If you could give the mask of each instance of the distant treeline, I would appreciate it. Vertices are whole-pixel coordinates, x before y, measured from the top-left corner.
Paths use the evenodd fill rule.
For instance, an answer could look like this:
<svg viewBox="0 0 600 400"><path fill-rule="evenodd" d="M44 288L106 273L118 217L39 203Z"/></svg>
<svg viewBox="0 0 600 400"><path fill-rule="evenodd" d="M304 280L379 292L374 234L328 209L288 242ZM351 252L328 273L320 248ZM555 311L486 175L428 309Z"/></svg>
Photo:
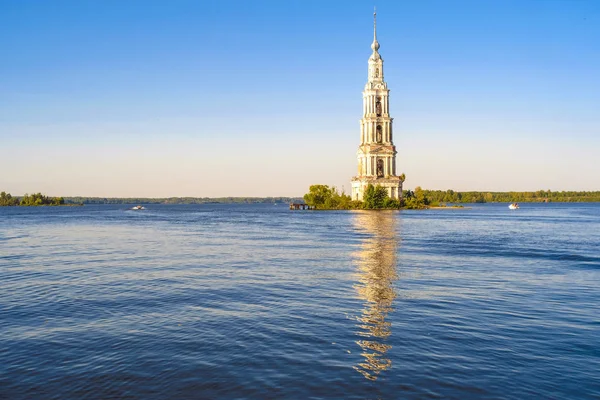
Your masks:
<svg viewBox="0 0 600 400"><path fill-rule="evenodd" d="M50 197L43 195L40 193L30 195L26 194L21 197L13 197L10 193L2 192L0 194L0 206L57 206L66 204L64 198L60 197Z"/></svg>
<svg viewBox="0 0 600 400"><path fill-rule="evenodd" d="M90 197L49 197L40 193L21 196L13 196L9 193L0 192L0 206L18 206L93 204L200 204L215 203L238 204L261 203L300 203L305 201L300 197L221 197L217 198L201 197L140 198L112 198ZM458 192L451 190L428 190L424 189L418 194L426 199L429 204L453 203L530 202L600 202L600 191L559 191L541 190L533 192L479 192L475 191L463 192ZM404 199L417 198L414 191L404 190Z"/></svg>
<svg viewBox="0 0 600 400"><path fill-rule="evenodd" d="M423 189L425 196L433 203L465 203L518 202L600 202L600 191L564 191L557 192L541 190L533 192L479 192L475 191L465 192L456 192L452 190L427 190ZM405 197L407 192L411 191L405 191Z"/></svg>
<svg viewBox="0 0 600 400"><path fill-rule="evenodd" d="M600 191L592 192L578 192L570 191L554 192L541 190L534 192L458 192L451 190L444 191L438 190L424 190L417 186L414 190L404 190L402 200L389 199L386 188L369 184L364 193L362 201L352 200L350 196L338 192L336 188L325 185L311 185L308 193L304 195L304 199L307 204L317 209L338 209L421 209L435 207L444 207L448 204L469 203L480 203L503 202L509 203L520 202L600 202Z"/></svg>
<svg viewBox="0 0 600 400"><path fill-rule="evenodd" d="M261 203L289 203L301 201L301 198L287 197L229 197L211 198L205 197L201 198L193 197L148 198L111 198L89 197L65 197L65 202L70 203L95 204L198 204L217 203L238 204Z"/></svg>

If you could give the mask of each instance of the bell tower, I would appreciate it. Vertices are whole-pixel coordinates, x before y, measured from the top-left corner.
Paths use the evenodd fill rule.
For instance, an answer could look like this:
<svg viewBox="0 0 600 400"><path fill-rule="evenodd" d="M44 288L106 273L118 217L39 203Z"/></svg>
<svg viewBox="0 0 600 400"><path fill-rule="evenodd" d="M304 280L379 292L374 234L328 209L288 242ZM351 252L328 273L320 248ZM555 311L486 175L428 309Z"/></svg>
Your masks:
<svg viewBox="0 0 600 400"><path fill-rule="evenodd" d="M402 195L402 179L397 175L396 166L396 149L393 143L392 124L393 120L389 113L389 90L384 79L383 60L379 52L380 45L377 40L376 31L376 13L374 13L374 39L371 47L372 53L368 61L368 79L363 92L363 116L360 122L361 129L360 136L360 144L357 152L358 166L358 175L352 178L352 200L362 200L364 192L368 184L379 185L386 188L389 197L393 199L400 199Z"/></svg>

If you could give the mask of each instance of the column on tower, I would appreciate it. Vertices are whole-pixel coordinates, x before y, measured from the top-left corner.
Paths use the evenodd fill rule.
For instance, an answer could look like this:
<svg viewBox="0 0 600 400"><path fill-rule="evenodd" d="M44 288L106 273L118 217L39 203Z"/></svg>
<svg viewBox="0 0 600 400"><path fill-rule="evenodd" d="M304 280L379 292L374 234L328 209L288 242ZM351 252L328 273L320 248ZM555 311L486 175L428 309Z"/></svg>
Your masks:
<svg viewBox="0 0 600 400"><path fill-rule="evenodd" d="M360 136L361 140L361 144L364 143L364 126L365 125L361 124L361 132Z"/></svg>
<svg viewBox="0 0 600 400"><path fill-rule="evenodd" d="M373 123L373 133L374 131L373 137L373 141L376 142L377 140L377 128L378 124L376 120L374 120Z"/></svg>
<svg viewBox="0 0 600 400"><path fill-rule="evenodd" d="M372 94L370 98L371 100L371 114L374 114L375 112L375 99L373 95Z"/></svg>
<svg viewBox="0 0 600 400"><path fill-rule="evenodd" d="M387 142L390 143L391 141L391 125L390 121L386 121L386 128Z"/></svg>
<svg viewBox="0 0 600 400"><path fill-rule="evenodd" d="M388 123L389 122L385 121L383 123L384 134L383 136L383 140L386 144L387 143L389 142L388 137Z"/></svg>

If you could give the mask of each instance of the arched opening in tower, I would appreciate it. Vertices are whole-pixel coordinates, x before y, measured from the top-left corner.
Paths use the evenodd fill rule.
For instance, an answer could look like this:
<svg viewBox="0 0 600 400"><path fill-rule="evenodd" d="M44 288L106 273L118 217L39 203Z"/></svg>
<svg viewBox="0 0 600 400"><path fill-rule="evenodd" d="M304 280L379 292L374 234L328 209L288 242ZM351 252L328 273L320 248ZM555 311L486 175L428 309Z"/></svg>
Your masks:
<svg viewBox="0 0 600 400"><path fill-rule="evenodd" d="M382 159L378 159L377 162L377 177L379 178L384 177L384 160Z"/></svg>

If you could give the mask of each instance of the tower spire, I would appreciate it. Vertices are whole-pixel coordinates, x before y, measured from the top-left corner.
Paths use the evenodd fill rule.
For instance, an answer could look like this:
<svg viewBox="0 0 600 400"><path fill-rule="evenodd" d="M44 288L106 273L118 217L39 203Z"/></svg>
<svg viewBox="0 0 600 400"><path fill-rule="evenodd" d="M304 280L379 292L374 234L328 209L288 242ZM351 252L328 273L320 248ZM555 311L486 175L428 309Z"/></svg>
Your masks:
<svg viewBox="0 0 600 400"><path fill-rule="evenodd" d="M377 39L376 34L376 7L374 7L374 15L373 13L374 17L374 41L378 40Z"/></svg>
<svg viewBox="0 0 600 400"><path fill-rule="evenodd" d="M373 12L374 20L374 39L372 44L371 47L373 50L374 54L377 54L378 50L379 50L380 46L377 40L376 31L376 8L374 8L374 14Z"/></svg>

